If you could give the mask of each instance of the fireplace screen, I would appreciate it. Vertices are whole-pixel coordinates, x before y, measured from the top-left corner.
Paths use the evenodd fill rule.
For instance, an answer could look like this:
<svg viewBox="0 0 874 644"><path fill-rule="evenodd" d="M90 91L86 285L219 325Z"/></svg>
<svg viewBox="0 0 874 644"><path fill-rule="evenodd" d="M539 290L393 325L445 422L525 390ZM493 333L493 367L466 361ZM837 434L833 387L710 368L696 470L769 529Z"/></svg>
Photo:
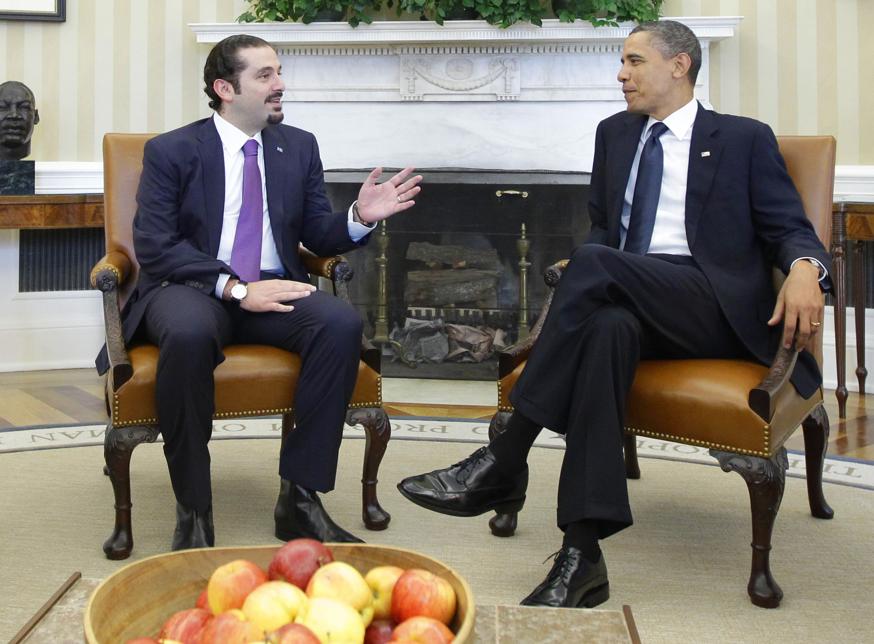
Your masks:
<svg viewBox="0 0 874 644"><path fill-rule="evenodd" d="M500 173L468 173L424 171L425 181L415 207L382 223L364 248L347 255L356 275L349 294L365 321L365 334L381 348L383 375L392 377L494 379L497 373L497 352L526 335L539 313L547 291L541 276L549 265L567 256L585 238L589 225L585 207L588 187L579 175L527 174L528 182L507 183ZM328 193L336 209L353 201L357 193L357 183L332 182L329 175ZM454 182L461 175L465 181Z"/></svg>

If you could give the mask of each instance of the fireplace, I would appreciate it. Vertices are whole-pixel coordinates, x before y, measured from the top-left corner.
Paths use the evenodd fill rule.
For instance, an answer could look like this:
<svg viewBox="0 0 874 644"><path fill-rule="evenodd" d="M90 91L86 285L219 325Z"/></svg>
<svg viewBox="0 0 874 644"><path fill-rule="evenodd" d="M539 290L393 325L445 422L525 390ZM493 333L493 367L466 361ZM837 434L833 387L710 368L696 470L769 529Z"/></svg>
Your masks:
<svg viewBox="0 0 874 644"><path fill-rule="evenodd" d="M427 21L378 22L353 28L344 23L191 24L199 43L212 44L235 32L257 35L277 46L287 87L283 100L286 122L316 133L334 207L352 202L363 178L373 166L402 167L413 164L426 178L416 208L388 221L365 248L348 256L357 274L351 296L367 322L367 333L383 346L385 375L493 378L496 370L487 350L520 337L539 310L546 290L541 277L545 267L565 256L585 237L589 225L585 210L596 123L625 107L616 77L623 41L634 25L594 28L589 23L543 20L543 26L519 25L500 30L481 21L447 21L443 27ZM702 40L702 65L694 93L709 106L709 43L733 36L738 17L681 18Z"/></svg>
<svg viewBox="0 0 874 644"><path fill-rule="evenodd" d="M468 171L424 170L424 185L414 208L388 220L372 234L368 246L346 255L356 273L349 296L365 321L365 334L383 349L384 375L429 378L495 379L497 371L496 352L525 335L541 309L547 291L541 275L550 264L569 255L570 251L586 237L590 223L585 212L588 190L588 176L574 173L505 173L493 171ZM336 208L353 201L365 172L327 173L328 193Z"/></svg>

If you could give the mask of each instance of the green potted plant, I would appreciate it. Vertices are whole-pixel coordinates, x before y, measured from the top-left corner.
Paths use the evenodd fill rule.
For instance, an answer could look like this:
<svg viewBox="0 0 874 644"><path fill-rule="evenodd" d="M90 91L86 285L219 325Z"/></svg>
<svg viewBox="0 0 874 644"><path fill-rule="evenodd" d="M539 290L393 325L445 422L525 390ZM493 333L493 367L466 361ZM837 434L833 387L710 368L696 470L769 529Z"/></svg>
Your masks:
<svg viewBox="0 0 874 644"><path fill-rule="evenodd" d="M552 8L555 15L561 22L572 22L577 19L591 22L595 26L616 25L621 22L628 21L641 23L660 19L661 7L664 0L551 0Z"/></svg>
<svg viewBox="0 0 874 644"><path fill-rule="evenodd" d="M517 23L529 23L540 25L550 9L562 22L572 22L577 19L588 21L596 26L617 24L624 21L641 22L658 19L663 0L387 0L385 6L389 8L395 7L398 15L407 13L442 24L446 20L480 18L493 25L505 28ZM382 8L382 0L248 0L250 8L237 19L241 22L296 21L307 23L322 20L347 20L354 27L362 22L369 23ZM329 18L326 11L334 11Z"/></svg>
<svg viewBox="0 0 874 644"><path fill-rule="evenodd" d="M370 24L373 19L372 15L381 9L381 0L248 0L250 8L238 17L238 22L302 22L306 24L313 22L348 20L349 24L354 27L362 22Z"/></svg>

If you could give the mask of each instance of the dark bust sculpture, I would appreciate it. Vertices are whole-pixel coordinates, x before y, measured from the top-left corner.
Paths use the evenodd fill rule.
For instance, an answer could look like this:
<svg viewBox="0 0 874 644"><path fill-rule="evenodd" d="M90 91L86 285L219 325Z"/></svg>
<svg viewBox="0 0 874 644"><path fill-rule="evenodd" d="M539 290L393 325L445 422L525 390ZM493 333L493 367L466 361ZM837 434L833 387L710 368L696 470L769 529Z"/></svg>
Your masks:
<svg viewBox="0 0 874 644"><path fill-rule="evenodd" d="M35 98L33 92L23 83L16 81L7 81L0 84L0 160L18 160L22 159L30 154L30 145L34 127L39 121L39 115L35 105Z"/></svg>

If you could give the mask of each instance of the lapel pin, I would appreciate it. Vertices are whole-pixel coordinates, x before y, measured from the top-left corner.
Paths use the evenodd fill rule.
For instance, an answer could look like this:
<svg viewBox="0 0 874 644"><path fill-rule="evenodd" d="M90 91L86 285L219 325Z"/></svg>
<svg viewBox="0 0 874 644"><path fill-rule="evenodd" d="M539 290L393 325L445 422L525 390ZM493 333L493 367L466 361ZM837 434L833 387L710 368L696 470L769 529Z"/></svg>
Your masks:
<svg viewBox="0 0 874 644"><path fill-rule="evenodd" d="M277 146L277 148L276 148L278 152L283 153L284 151L282 147Z"/></svg>
<svg viewBox="0 0 874 644"><path fill-rule="evenodd" d="M709 157L710 155L710 151L705 151L701 152L701 158Z"/></svg>

